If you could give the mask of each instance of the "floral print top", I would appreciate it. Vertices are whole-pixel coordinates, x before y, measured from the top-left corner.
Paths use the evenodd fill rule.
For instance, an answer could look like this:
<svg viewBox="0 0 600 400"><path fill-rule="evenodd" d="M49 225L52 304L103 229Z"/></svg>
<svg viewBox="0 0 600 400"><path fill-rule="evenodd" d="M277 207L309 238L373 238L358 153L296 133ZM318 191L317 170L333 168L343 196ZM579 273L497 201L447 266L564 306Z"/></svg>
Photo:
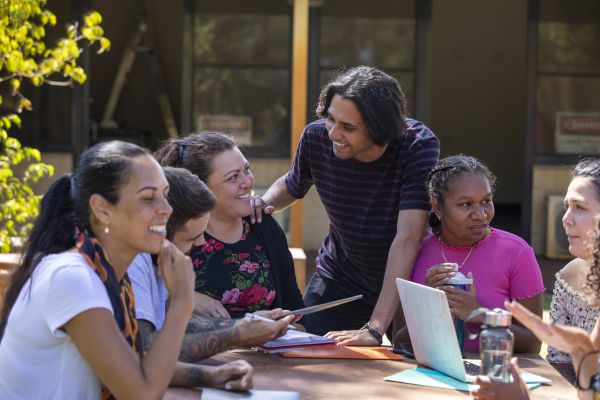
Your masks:
<svg viewBox="0 0 600 400"><path fill-rule="evenodd" d="M195 290L220 301L233 319L243 317L245 313L270 308L275 299L276 295L270 264L266 252L258 242L248 223L243 220L243 233L239 241L233 244L224 243L205 232L205 242L202 246L194 247L189 254L192 260L196 277L195 284Z"/></svg>

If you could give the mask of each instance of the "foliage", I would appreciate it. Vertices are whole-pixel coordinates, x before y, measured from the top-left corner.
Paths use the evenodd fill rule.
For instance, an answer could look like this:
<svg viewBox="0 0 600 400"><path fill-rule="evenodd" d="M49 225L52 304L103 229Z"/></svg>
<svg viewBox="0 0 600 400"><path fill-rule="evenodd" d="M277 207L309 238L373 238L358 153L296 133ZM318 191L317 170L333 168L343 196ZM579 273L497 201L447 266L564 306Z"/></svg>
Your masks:
<svg viewBox="0 0 600 400"><path fill-rule="evenodd" d="M96 12L91 12L85 15L82 22L67 25L65 38L60 39L53 47L48 47L44 41L46 29L56 25L56 16L49 10L45 8L46 0L0 0L0 86L8 86L3 92L9 94L11 101L6 102L10 107L7 115L0 116L0 252L10 251L11 247L10 237L16 236L23 237L27 235L38 212L40 196L34 193L31 186L43 178L52 176L54 172L53 166L42 163L39 150L24 146L15 138L9 136L9 130L14 127L20 128L21 120L17 113L32 109L31 101L22 94L21 89L22 83L29 82L35 86L46 84L65 86L84 83L87 78L85 72L77 63L82 51L80 47L81 42L92 44L99 43L98 53L108 50L111 42L105 37L101 26L102 16ZM17 173L17 169L24 172Z"/></svg>

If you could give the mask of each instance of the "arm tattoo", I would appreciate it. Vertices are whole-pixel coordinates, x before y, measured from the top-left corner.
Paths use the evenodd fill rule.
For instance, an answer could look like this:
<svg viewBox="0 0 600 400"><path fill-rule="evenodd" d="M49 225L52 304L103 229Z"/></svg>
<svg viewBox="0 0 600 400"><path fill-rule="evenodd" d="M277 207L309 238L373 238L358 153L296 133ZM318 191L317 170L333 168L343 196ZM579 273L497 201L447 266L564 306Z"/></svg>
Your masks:
<svg viewBox="0 0 600 400"><path fill-rule="evenodd" d="M193 313L186 329L186 333L183 340L179 360L187 362L198 362L210 357L215 354L235 347L238 345L240 338L239 330L236 325L236 320L232 319L207 319Z"/></svg>
<svg viewBox="0 0 600 400"><path fill-rule="evenodd" d="M153 324L146 320L142 319L138 319L138 327L140 335L142 342L142 347L144 351L148 351L151 345L154 341L156 337L157 333Z"/></svg>
<svg viewBox="0 0 600 400"><path fill-rule="evenodd" d="M191 387L206 386L207 382L204 371L202 366L193 364L183 364L187 367L184 370L181 379L183 380L178 385L185 387Z"/></svg>

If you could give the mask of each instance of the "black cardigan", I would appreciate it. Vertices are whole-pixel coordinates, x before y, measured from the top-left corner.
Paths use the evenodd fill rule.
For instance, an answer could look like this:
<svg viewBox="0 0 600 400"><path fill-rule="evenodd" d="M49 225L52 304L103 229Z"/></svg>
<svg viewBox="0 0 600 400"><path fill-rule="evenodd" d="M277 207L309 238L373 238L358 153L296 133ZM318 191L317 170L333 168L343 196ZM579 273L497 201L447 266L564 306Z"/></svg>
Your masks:
<svg viewBox="0 0 600 400"><path fill-rule="evenodd" d="M274 284L277 295L273 304L273 308L280 308L291 310L299 309L304 307L302 296L298 287L295 274L293 258L289 250L287 240L284 232L271 215L263 215L261 223L251 224L249 218L245 218L250 225L250 229L256 236L257 241L265 250L271 266L271 272L274 278Z"/></svg>

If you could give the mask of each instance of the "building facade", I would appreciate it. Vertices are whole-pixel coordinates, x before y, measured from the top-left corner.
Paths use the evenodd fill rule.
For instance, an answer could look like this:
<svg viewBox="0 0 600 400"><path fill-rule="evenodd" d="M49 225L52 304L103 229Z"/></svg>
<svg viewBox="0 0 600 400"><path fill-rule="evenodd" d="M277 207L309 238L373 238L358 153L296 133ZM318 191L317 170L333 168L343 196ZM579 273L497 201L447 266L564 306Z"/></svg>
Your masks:
<svg viewBox="0 0 600 400"><path fill-rule="evenodd" d="M365 64L379 67L399 79L408 97L410 115L425 122L441 140L442 156L463 152L483 159L499 177L496 199L496 224L529 239L538 254L554 256L548 245L549 219L549 196L565 193L569 167L581 157L600 153L600 3L594 0L401 0L395 1L307 0L309 22L304 34L307 39L306 121L314 120L319 88L341 67ZM22 141L41 148L49 161L68 171L72 158L96 140L119 138L135 141L152 149L167 136L201 130L223 130L236 135L252 165L259 191L288 170L290 162L292 104L294 0L261 0L97 1L58 0L49 4L63 23L73 19L86 9L96 9L103 15L106 34L113 43L110 53L97 56L89 51L87 65L90 78L86 86L68 91L61 88L43 88L32 97L36 110L26 118ZM327 218L313 190L304 202L303 248L316 251L327 229Z"/></svg>

